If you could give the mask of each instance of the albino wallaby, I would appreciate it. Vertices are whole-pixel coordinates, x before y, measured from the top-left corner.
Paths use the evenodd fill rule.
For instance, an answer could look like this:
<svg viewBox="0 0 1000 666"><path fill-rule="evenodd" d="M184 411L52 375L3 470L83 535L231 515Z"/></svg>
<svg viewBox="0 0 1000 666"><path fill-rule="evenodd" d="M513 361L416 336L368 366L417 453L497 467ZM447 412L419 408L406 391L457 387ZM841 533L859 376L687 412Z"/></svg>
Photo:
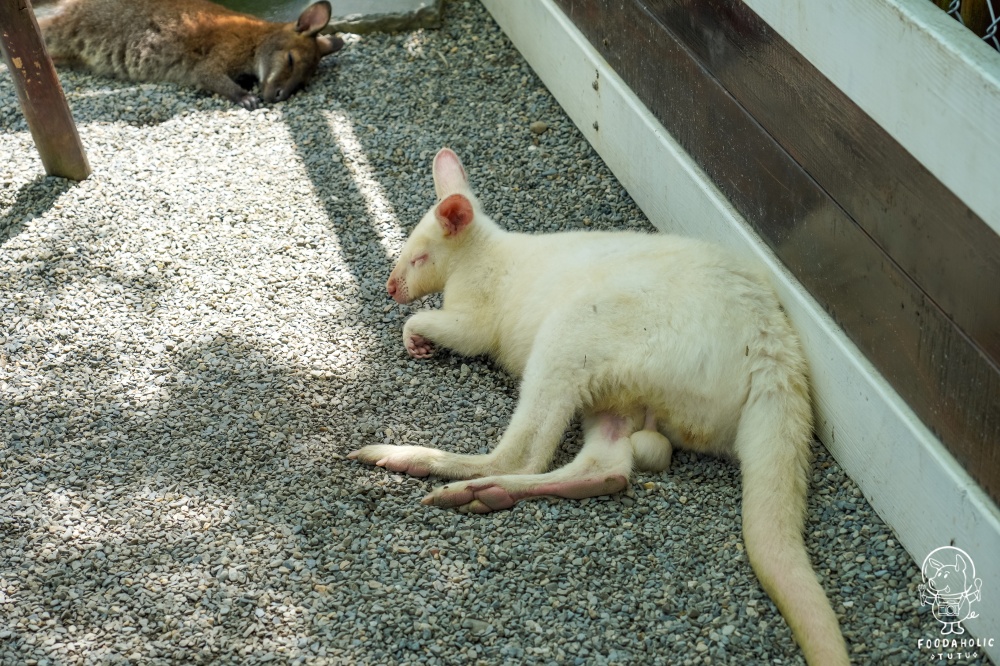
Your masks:
<svg viewBox="0 0 1000 666"><path fill-rule="evenodd" d="M206 0L62 0L54 14L39 20L48 52L55 63L86 68L98 74L136 81L168 82L197 87L218 94L248 109L256 109L261 101L236 81L255 79L260 82L261 96L268 103L285 100L313 76L321 57L339 50L344 45L340 37L317 34L330 22L331 4L324 0L308 6L293 24L274 23L233 11Z"/></svg>
<svg viewBox="0 0 1000 666"><path fill-rule="evenodd" d="M634 467L662 471L670 465L672 446L736 457L743 471L743 536L752 568L786 619L810 664L848 664L848 656L836 617L810 565L802 537L808 478L812 419L805 362L799 342L762 270L707 243L673 236L620 232L529 235L503 231L484 213L469 186L463 166L454 152L443 148L434 159L433 175L439 201L422 219L408 239L386 285L389 293L400 304L443 290L443 309L417 312L404 323L403 342L410 356L428 359L439 345L466 355L490 354L512 373L523 376L518 405L498 445L490 454L462 455L420 446L372 445L350 453L349 457L416 476L434 475L469 480L438 487L422 503L479 513L510 508L519 500L542 495L581 498L622 491ZM569 465L547 472L563 432L581 410L584 422L584 447Z"/></svg>

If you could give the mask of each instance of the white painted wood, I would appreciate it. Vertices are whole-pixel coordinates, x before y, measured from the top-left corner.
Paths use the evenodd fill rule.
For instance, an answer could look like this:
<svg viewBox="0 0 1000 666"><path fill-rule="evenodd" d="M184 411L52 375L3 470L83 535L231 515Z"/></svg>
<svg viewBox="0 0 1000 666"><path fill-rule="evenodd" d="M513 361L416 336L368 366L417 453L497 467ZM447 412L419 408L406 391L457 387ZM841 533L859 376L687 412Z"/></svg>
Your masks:
<svg viewBox="0 0 1000 666"><path fill-rule="evenodd" d="M657 229L705 238L758 258L768 266L787 311L800 333L812 369L818 436L860 488L880 516L890 525L919 566L932 549L952 544L970 553L982 582L982 599L976 607L981 617L964 623L973 635L996 638L990 655L1000 662L1000 511L946 451L811 296L798 283L710 181L551 0L481 0Z"/></svg>
<svg viewBox="0 0 1000 666"><path fill-rule="evenodd" d="M999 234L1000 230L1000 192L995 175L1000 172L1000 54L928 0L810 0L801 3L784 0L743 0L824 75L859 106Z"/></svg>

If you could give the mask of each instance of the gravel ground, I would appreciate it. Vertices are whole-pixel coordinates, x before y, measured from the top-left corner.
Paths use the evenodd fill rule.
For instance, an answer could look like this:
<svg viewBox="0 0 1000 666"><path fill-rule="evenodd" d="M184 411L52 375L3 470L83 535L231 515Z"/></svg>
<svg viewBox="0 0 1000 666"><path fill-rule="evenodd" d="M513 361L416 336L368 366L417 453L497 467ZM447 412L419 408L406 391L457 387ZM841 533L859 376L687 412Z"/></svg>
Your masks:
<svg viewBox="0 0 1000 666"><path fill-rule="evenodd" d="M401 323L412 310L389 302L383 285L405 233L433 200L430 159L442 144L458 150L485 205L502 225L536 231L651 227L478 3L451 2L441 31L350 38L337 63L325 63L311 88L282 104L250 113L220 99L167 85L126 85L66 71L61 76L95 174L80 184L44 177L6 70L0 69L0 545L0 664L170 663L695 664L802 663L789 630L750 572L739 535L739 476L733 464L678 452L669 473L639 476L625 495L579 502L539 500L482 518L418 505L432 483L349 462L343 456L365 442L417 443L481 452L497 440L516 403L516 382L485 360L449 356L415 363L401 347ZM936 663L916 640L937 636L940 625L918 603L919 570L835 462L817 444L807 542L858 663ZM568 432L560 463L580 446L579 431Z"/></svg>

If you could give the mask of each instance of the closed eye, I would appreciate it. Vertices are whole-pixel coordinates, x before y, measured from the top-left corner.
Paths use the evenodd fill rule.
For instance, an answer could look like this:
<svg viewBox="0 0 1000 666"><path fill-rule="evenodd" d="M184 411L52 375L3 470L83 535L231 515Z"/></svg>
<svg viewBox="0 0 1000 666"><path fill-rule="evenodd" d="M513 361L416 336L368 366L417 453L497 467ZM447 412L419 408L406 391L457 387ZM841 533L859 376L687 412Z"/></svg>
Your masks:
<svg viewBox="0 0 1000 666"><path fill-rule="evenodd" d="M294 68L294 58L291 52L288 55L288 64L290 68Z"/></svg>

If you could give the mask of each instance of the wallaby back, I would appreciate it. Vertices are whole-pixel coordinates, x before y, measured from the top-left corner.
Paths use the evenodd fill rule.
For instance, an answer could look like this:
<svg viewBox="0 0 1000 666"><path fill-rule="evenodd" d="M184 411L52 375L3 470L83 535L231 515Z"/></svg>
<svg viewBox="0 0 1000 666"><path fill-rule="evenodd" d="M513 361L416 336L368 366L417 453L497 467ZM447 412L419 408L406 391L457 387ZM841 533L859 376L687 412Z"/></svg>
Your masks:
<svg viewBox="0 0 1000 666"><path fill-rule="evenodd" d="M337 37L318 34L330 20L331 5L324 0L308 6L294 23L275 23L233 11L206 0L63 0L54 14L39 21L49 54L57 64L81 67L102 75L133 81L170 82L211 91L252 110L261 101L236 81L248 77L259 81L261 96L267 104L284 100L310 80L323 56L337 51L344 43Z"/></svg>

